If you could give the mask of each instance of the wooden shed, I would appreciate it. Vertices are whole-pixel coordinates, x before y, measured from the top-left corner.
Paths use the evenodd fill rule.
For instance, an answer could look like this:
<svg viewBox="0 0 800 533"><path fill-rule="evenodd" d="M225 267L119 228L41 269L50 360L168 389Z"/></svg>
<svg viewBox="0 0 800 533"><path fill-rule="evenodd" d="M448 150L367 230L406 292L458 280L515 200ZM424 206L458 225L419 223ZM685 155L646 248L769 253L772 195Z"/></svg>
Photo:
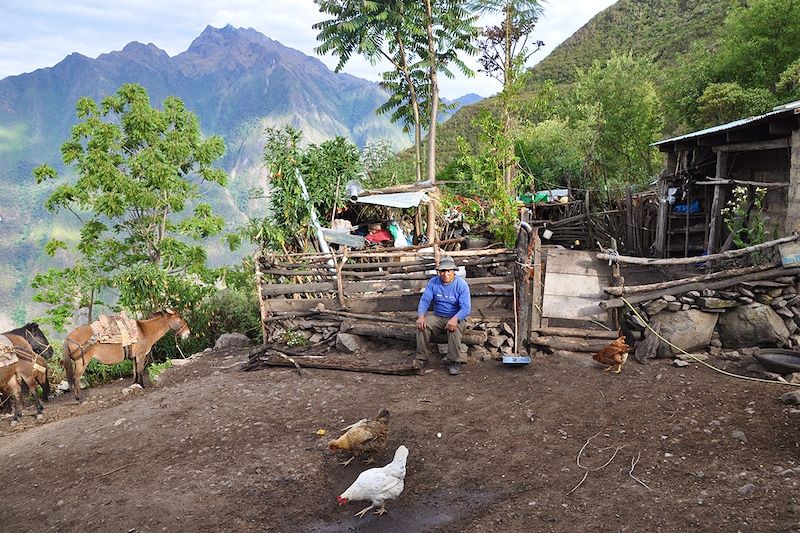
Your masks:
<svg viewBox="0 0 800 533"><path fill-rule="evenodd" d="M658 182L659 210L654 250L656 257L682 257L715 253L731 247L730 237L722 216L722 210L730 200L735 187L745 187L753 198L756 187L767 189L762 208L768 217L767 232L770 237L780 237L793 233L800 219L800 101L777 107L767 114L746 118L654 143L665 155L666 167Z"/></svg>

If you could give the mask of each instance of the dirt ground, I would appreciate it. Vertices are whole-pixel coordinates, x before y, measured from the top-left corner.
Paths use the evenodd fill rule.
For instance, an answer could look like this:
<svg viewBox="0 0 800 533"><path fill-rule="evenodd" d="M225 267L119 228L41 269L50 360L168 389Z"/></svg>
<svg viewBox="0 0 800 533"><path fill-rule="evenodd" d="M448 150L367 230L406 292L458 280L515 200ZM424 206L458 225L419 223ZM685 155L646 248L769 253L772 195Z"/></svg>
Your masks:
<svg viewBox="0 0 800 533"><path fill-rule="evenodd" d="M424 375L402 377L308 369L302 377L289 368L238 372L244 352L206 353L186 366L171 368L153 388L122 396L128 380L85 391L88 401L78 406L72 397L63 395L48 403L43 420L36 422L29 408L22 422L11 429L8 418L0 420L0 524L3 531L346 531L526 531L757 531L800 531L800 410L781 404L777 397L790 388L732 379L702 367L675 368L668 360L646 366L630 361L619 376L607 373L591 360L552 356L535 359L529 367L508 368L497 362L476 363L454 378L433 361ZM367 505L357 501L339 508L336 498L367 466L357 461L341 468L325 444L342 426L375 413L383 405L392 412L389 443L376 462L386 464L401 443L410 449L405 491L387 504L388 514L357 519L352 515ZM570 494L586 473L575 462L580 450L594 434L581 457L581 465L598 469L621 447L609 465L593 472ZM629 475L633 458L639 458L633 476ZM322 427L329 433L322 438L315 433Z"/></svg>

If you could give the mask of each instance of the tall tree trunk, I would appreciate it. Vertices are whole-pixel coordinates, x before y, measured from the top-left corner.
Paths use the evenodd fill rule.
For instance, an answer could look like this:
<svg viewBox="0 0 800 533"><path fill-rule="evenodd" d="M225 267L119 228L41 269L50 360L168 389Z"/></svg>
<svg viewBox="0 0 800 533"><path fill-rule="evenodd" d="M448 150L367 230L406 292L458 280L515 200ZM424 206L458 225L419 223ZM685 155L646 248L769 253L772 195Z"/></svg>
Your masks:
<svg viewBox="0 0 800 533"><path fill-rule="evenodd" d="M430 98L431 106L430 124L428 134L428 178L433 186L436 181L436 132L438 109L438 91L437 70L438 66L433 28L432 0L425 0L425 5L427 17L426 26L430 67L429 74L431 90ZM436 200L432 199L428 206L428 217L427 238L430 243L435 242L436 238L435 224L436 220Z"/></svg>

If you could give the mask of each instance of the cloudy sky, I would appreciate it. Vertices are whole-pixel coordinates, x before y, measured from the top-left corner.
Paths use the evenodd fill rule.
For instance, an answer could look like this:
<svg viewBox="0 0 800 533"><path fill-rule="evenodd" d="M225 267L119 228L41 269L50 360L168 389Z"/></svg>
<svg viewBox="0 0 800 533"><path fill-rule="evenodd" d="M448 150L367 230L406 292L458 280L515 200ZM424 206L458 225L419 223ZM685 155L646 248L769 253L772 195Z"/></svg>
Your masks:
<svg viewBox="0 0 800 533"><path fill-rule="evenodd" d="M185 50L207 25L222 27L228 24L238 27L250 27L281 43L310 55L315 55L316 33L310 26L324 18L312 0L156 0L5 0L1 3L3 20L0 24L0 79L54 65L74 51L93 58L103 53L121 49L131 41L152 43L173 56ZM546 42L546 47L532 58L531 64L540 59L599 12L616 0L575 0L568 2L552 0L545 7L545 18L540 23L533 38ZM453 98L471 92L489 96L499 90L499 84L480 73L474 78L442 81L442 95ZM353 60L344 71L369 80L379 80L380 67L372 67L367 62ZM336 60L330 56L320 58L331 67L335 66Z"/></svg>

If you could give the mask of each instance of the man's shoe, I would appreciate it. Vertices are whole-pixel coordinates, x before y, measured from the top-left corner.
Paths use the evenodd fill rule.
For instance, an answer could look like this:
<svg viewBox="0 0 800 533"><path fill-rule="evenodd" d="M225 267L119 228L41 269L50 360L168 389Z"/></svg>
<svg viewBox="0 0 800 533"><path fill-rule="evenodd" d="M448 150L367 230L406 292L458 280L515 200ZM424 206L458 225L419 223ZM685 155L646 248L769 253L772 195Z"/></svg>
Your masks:
<svg viewBox="0 0 800 533"><path fill-rule="evenodd" d="M460 374L460 369L461 363L455 362L449 364L448 373L450 375L456 375Z"/></svg>

